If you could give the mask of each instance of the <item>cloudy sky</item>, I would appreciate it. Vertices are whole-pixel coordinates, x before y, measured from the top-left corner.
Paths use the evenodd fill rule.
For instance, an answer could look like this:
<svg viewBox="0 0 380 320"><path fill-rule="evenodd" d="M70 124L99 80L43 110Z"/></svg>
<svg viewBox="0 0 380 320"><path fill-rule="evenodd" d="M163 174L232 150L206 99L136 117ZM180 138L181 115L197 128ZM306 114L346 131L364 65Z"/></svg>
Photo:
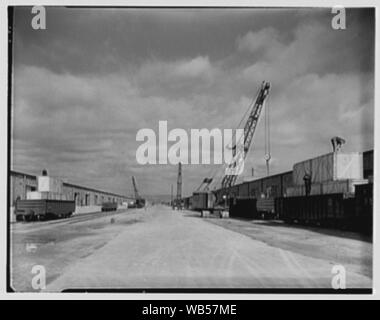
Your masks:
<svg viewBox="0 0 380 320"><path fill-rule="evenodd" d="M371 10L357 9L347 10L346 30L331 29L332 10L321 9L79 9L47 7L47 30L32 30L30 8L17 8L15 12L14 47L14 93L12 147L12 169L37 174L46 167L50 174L72 182L124 194L131 194L131 175L136 176L142 195L170 194L170 185L176 183L177 166L171 165L139 165L136 160L136 150L141 143L136 141L136 132L143 127L158 131L158 120L168 120L168 129L235 128L263 80L271 81L272 86L269 98L271 125L271 173L290 170L295 162L331 151L330 137L340 136L346 139L345 151L363 151L373 148L374 82L374 14ZM256 178L265 175L264 147L264 121L260 121L241 179L251 175L251 167L255 168ZM183 170L184 194L190 194L204 178L214 172L215 167L206 165L184 165Z"/></svg>

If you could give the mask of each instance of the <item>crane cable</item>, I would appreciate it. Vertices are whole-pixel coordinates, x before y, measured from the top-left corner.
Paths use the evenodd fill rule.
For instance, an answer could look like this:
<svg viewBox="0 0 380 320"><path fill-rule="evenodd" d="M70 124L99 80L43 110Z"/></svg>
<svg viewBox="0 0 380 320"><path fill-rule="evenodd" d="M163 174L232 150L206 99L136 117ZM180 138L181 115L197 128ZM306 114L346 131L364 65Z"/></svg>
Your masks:
<svg viewBox="0 0 380 320"><path fill-rule="evenodd" d="M265 157L267 172L267 176L269 176L269 165L271 158L271 154L270 135L270 115L269 100L269 96L268 96L265 107Z"/></svg>
<svg viewBox="0 0 380 320"><path fill-rule="evenodd" d="M247 115L252 108L253 104L255 103L257 99L261 89L259 88L257 91L256 95L252 98L246 110L241 119L236 127L236 129L239 129L244 120L246 119ZM214 184L214 191L216 188L221 182L224 176L224 174L220 176L216 184L213 183L215 177L218 173L220 171L226 167L224 166L218 166L215 170L212 176L212 180L213 182L209 184ZM236 130L233 133L231 140L228 144L228 145L233 143L234 139L236 140ZM244 140L245 133L238 139L240 140L235 142L239 143L243 138Z"/></svg>

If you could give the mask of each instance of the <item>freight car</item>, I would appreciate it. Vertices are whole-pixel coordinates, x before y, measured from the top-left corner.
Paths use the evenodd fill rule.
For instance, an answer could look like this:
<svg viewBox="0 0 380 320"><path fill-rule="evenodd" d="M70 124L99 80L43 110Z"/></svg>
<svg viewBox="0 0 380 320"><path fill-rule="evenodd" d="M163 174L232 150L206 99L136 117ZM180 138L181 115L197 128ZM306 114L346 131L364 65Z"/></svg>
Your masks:
<svg viewBox="0 0 380 320"><path fill-rule="evenodd" d="M146 200L142 198L138 198L137 200L136 198L136 208L144 208L146 204Z"/></svg>
<svg viewBox="0 0 380 320"><path fill-rule="evenodd" d="M362 231L367 234L372 234L373 222L373 183L364 184L356 186L355 191L355 215L354 219L356 228Z"/></svg>
<svg viewBox="0 0 380 320"><path fill-rule="evenodd" d="M353 216L353 199L344 199L343 194L336 194L315 195L307 196L300 196L276 199L276 212L278 212L280 219L288 223L311 224L325 226L344 226L348 221L348 217Z"/></svg>
<svg viewBox="0 0 380 320"><path fill-rule="evenodd" d="M140 199L135 199L135 201L131 201L128 205L128 208L132 208L133 209L137 208L139 209L144 208L146 204L146 200L142 198L138 198Z"/></svg>
<svg viewBox="0 0 380 320"><path fill-rule="evenodd" d="M101 211L116 211L118 206L116 202L106 202L102 203Z"/></svg>
<svg viewBox="0 0 380 320"><path fill-rule="evenodd" d="M280 220L290 224L294 223L346 229L370 234L372 231L372 192L373 184L356 185L355 192L355 197L346 198L343 193L328 194L277 198L275 201L275 208Z"/></svg>
<svg viewBox="0 0 380 320"><path fill-rule="evenodd" d="M225 208L227 204L225 201L224 205L216 203L216 192L211 192L203 191L201 192L194 192L191 198L191 208L192 210L201 212L201 217L207 217L211 214L215 214L220 216L222 218L228 217L228 212Z"/></svg>
<svg viewBox="0 0 380 320"><path fill-rule="evenodd" d="M214 197L213 193L209 192L194 192L192 198L192 209L196 211L198 211L211 210L214 206L215 197Z"/></svg>
<svg viewBox="0 0 380 320"><path fill-rule="evenodd" d="M31 221L36 220L38 221L47 219L60 218L66 218L70 217L75 210L75 201L61 200L41 199L36 200L17 200L16 202L15 209L16 221Z"/></svg>
<svg viewBox="0 0 380 320"><path fill-rule="evenodd" d="M252 216L252 208L249 214L250 218L261 219L273 219L277 217L275 209L275 198L285 196L287 188L292 186L293 171L288 171L286 172L266 177L243 183L232 187L227 190L220 189L215 192L218 204L224 201L222 196L226 196L231 208L235 212L230 216L238 216L237 210L244 210L247 204L250 208L254 202L255 207L254 210L254 216ZM247 200L249 199L255 200L252 203ZM242 216L245 216L245 213L241 213Z"/></svg>
<svg viewBox="0 0 380 320"><path fill-rule="evenodd" d="M374 150L371 150L363 152L363 175L364 179L368 179L373 180L374 164Z"/></svg>
<svg viewBox="0 0 380 320"><path fill-rule="evenodd" d="M229 205L229 216L233 218L253 219L257 219L260 217L258 212L256 208L256 199L250 198L238 198L234 199L231 199Z"/></svg>

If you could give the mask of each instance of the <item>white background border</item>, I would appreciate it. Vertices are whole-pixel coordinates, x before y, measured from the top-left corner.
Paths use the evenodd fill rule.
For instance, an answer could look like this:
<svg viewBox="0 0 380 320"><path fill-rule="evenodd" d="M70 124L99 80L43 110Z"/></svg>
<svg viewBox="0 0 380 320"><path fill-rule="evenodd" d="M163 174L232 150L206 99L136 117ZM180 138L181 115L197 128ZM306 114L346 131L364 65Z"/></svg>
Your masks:
<svg viewBox="0 0 380 320"><path fill-rule="evenodd" d="M380 299L380 279L379 275L380 267L380 255L378 233L380 229L380 220L377 215L378 209L378 201L380 197L378 185L379 180L378 161L374 162L375 175L374 180L374 219L373 272L373 295L358 295L352 294L346 295L338 294L334 295L314 294L196 294L182 294L124 293L116 294L112 293L102 294L95 293L87 294L61 293L6 293L6 284L7 220L7 140L8 122L7 118L8 108L7 92L8 62L8 29L7 6L18 5L32 6L37 5L53 5L116 6L220 6L227 7L236 6L249 7L259 6L306 7L332 7L338 5L349 7L376 7L375 72L375 132L374 159L378 160L378 155L380 131L378 123L380 119L378 104L380 93L377 77L380 71L378 45L380 41L379 25L378 20L379 16L376 1L351 1L347 0L333 1L324 0L284 1L262 1L225 1L212 1L208 0L198 1L176 1L172 0L158 1L105 1L87 0L71 1L63 0L59 1L49 0L42 1L36 0L32 1L10 0L0 2L0 37L1 41L0 60L0 94L1 100L0 123L0 202L1 206L0 221L0 299L90 299L139 299L143 300L176 299L180 300L197 299L219 299L224 300L243 299L327 299L335 300L342 299Z"/></svg>

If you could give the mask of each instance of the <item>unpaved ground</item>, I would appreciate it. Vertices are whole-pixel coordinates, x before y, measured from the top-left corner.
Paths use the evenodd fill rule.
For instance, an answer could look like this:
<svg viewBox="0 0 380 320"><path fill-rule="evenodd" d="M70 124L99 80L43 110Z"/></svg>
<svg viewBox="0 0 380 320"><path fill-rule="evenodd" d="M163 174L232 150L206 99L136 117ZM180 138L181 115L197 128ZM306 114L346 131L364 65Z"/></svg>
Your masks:
<svg viewBox="0 0 380 320"><path fill-rule="evenodd" d="M201 219L197 214L187 211L173 211L166 207L155 206L144 210L137 210L116 215L114 224L110 224L110 217L69 224L65 222L64 226L44 225L31 232L22 227L13 231L13 276L15 288L19 290L30 290L31 268L36 263L46 266L48 278L46 291L58 291L75 288L128 288L132 289L167 288L331 288L331 269L336 264L342 264L346 267L347 287L371 287L370 267L371 263L371 244L362 240L329 235L299 228L292 228L234 220ZM40 243L34 252L26 252L25 245L28 241Z"/></svg>
<svg viewBox="0 0 380 320"><path fill-rule="evenodd" d="M103 246L129 225L136 223L142 222L145 218L142 211L133 210L105 213L97 213L92 215L74 216L69 219L40 222L11 224L11 253L10 257L11 275L11 285L14 290L19 292L21 291L26 292L34 291L31 284L33 276L32 270L33 266L38 265L44 266L46 270L46 283L48 284L65 272L66 268L75 262L90 255Z"/></svg>
<svg viewBox="0 0 380 320"><path fill-rule="evenodd" d="M292 225L288 225L278 221L262 221L258 220L252 221L240 219L221 219L212 217L206 221L245 235L255 240L261 241L271 246L283 249L309 257L331 261L331 263L343 265L347 269L371 278L372 276L372 262L373 246L370 237L352 232L330 229Z"/></svg>

